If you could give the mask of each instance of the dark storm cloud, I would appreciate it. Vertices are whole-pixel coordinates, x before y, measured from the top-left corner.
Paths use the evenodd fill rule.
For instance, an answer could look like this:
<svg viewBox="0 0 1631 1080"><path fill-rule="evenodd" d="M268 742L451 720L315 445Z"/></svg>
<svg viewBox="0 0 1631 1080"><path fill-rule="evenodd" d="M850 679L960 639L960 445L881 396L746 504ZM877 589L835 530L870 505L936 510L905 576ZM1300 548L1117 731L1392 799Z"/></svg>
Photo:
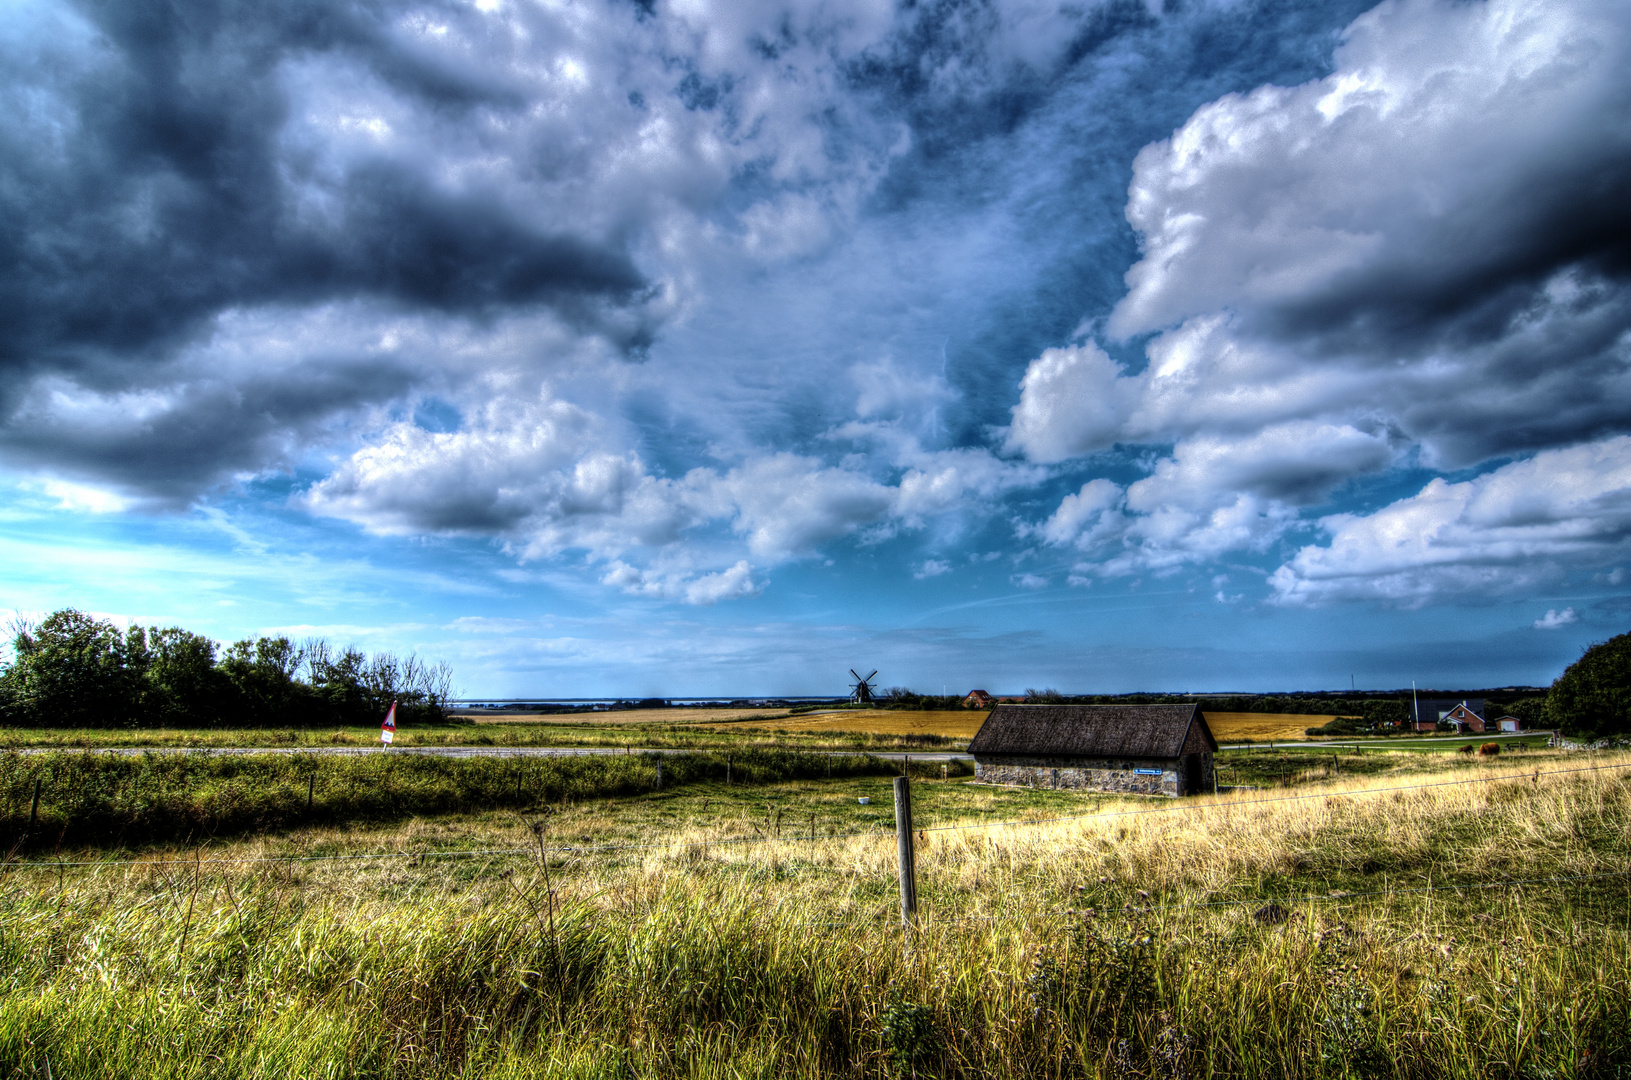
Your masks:
<svg viewBox="0 0 1631 1080"><path fill-rule="evenodd" d="M1417 393L1379 402L1452 466L1626 429L1631 413L1613 384L1627 368L1621 338L1631 321L1631 127L1628 35L1623 6L1579 0L1558 5L1404 3L1380 6L1354 23L1338 56L1338 74L1320 82L1223 98L1202 109L1171 139L1141 152L1127 214L1144 236L1147 256L1127 275L1131 289L1111 319L1112 332L1125 335L1170 328L1193 317L1228 312L1230 340L1297 353L1310 365L1370 367L1418 383ZM1422 361L1461 366L1454 421L1412 414L1412 397L1444 414L1443 391L1424 393Z"/></svg>
<svg viewBox="0 0 1631 1080"><path fill-rule="evenodd" d="M1466 205L1416 236L1411 249L1335 279L1313 296L1296 296L1254 312L1241 329L1338 353L1367 349L1386 354L1421 354L1442 348L1463 349L1499 341L1519 330L1545 301L1544 286L1560 272L1574 271L1623 297L1631 296L1631 187L1631 141L1602 140L1600 131L1583 132L1562 158L1504 185L1498 199ZM1587 357L1613 339L1579 343Z"/></svg>
<svg viewBox="0 0 1631 1080"><path fill-rule="evenodd" d="M356 408L403 395L413 386L414 374L401 364L322 358L235 382L194 376L155 394L121 398L109 406L49 411L32 409L26 400L0 433L0 446L16 463L110 483L141 493L152 506L181 506L226 475L255 473L269 465L292 465L304 441L320 433L324 424Z"/></svg>
<svg viewBox="0 0 1631 1080"><path fill-rule="evenodd" d="M338 9L322 5L106 5L85 10L100 35L81 56L28 72L67 103L72 114L53 147L16 121L1 127L0 256L9 270L0 281L0 362L15 370L140 359L173 344L224 307L366 295L457 312L539 302L565 303L586 315L585 296L627 301L642 288L642 278L618 242L525 221L492 192L440 190L402 161L372 160L351 171L328 196L336 208L321 215L302 212L294 164L277 142L287 109L278 66L284 61L337 49L442 110L503 109L516 105L515 94L472 75L433 65L391 40L382 8Z"/></svg>

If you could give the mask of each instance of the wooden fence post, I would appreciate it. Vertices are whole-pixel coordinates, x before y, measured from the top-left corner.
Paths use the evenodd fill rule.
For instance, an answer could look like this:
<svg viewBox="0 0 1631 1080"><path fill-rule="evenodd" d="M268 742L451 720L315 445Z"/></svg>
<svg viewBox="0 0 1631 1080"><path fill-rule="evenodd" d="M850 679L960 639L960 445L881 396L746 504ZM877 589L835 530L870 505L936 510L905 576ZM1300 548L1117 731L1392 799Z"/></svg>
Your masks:
<svg viewBox="0 0 1631 1080"><path fill-rule="evenodd" d="M731 762L728 755L726 758L726 782L727 786L731 786Z"/></svg>
<svg viewBox="0 0 1631 1080"><path fill-rule="evenodd" d="M894 780L901 915L903 928L910 930L915 920L917 905L915 870L914 836L910 800L910 778L903 775Z"/></svg>
<svg viewBox="0 0 1631 1080"><path fill-rule="evenodd" d="M40 801L42 784L41 778L36 777L33 791L30 814L29 825L31 829L35 827L37 823L39 805Z"/></svg>
<svg viewBox="0 0 1631 1080"><path fill-rule="evenodd" d="M663 782L663 757L659 755L656 761L656 790L661 790Z"/></svg>
<svg viewBox="0 0 1631 1080"><path fill-rule="evenodd" d="M309 814L313 808L314 794L315 772L308 774L308 789L307 810Z"/></svg>

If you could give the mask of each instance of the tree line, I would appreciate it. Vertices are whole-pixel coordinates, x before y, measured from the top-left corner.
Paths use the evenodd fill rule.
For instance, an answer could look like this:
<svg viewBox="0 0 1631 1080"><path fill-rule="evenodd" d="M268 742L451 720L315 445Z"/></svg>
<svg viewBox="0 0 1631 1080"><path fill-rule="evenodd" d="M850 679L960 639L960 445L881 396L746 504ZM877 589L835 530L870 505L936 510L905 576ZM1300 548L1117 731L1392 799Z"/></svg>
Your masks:
<svg viewBox="0 0 1631 1080"><path fill-rule="evenodd" d="M0 662L0 727L162 728L367 726L380 723L393 700L403 722L441 722L451 691L450 668L384 652L369 654L352 647L337 648L321 638L256 637L226 645L179 627L120 627L71 608L54 612L37 623L23 621L13 624L9 657Z"/></svg>

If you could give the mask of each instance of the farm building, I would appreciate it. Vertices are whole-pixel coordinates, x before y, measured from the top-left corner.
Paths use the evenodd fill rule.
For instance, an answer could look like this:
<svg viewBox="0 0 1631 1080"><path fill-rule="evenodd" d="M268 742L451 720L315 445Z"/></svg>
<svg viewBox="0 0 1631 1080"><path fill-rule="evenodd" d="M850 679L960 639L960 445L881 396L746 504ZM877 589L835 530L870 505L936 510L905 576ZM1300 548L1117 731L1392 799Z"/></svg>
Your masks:
<svg viewBox="0 0 1631 1080"><path fill-rule="evenodd" d="M969 752L976 758L976 780L985 783L1151 795L1179 796L1213 791L1215 742L1202 711L1195 705L1044 705L997 704L969 745Z"/></svg>
<svg viewBox="0 0 1631 1080"><path fill-rule="evenodd" d="M1523 729L1522 722L1519 718L1508 715L1498 718L1494 723L1499 731L1505 733L1520 733Z"/></svg>
<svg viewBox="0 0 1631 1080"><path fill-rule="evenodd" d="M1439 722L1448 720L1450 713L1459 707L1464 708L1481 718L1485 711L1485 703L1483 699L1438 699L1420 698L1415 704L1412 726L1414 731L1423 732L1435 731Z"/></svg>
<svg viewBox="0 0 1631 1080"><path fill-rule="evenodd" d="M993 703L993 699L984 689L976 689L969 692L963 699L961 705L965 708L989 708Z"/></svg>
<svg viewBox="0 0 1631 1080"><path fill-rule="evenodd" d="M1482 716L1468 707L1467 702L1462 702L1446 713L1443 718L1443 722L1451 723L1459 731L1467 731L1480 734L1485 733L1486 725Z"/></svg>

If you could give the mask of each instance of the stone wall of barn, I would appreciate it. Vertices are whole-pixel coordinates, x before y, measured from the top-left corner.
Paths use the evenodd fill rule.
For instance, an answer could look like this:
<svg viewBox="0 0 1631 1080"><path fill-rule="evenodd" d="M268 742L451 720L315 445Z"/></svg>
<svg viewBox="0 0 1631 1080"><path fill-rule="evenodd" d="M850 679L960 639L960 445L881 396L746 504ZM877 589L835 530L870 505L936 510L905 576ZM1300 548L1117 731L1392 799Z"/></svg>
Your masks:
<svg viewBox="0 0 1631 1080"><path fill-rule="evenodd" d="M1066 757L1033 757L1014 755L980 755L976 757L975 780L983 783L1067 790L1088 790L1129 794L1177 796L1181 794L1182 773L1178 759L1151 760Z"/></svg>
<svg viewBox="0 0 1631 1080"><path fill-rule="evenodd" d="M1188 790L1186 762L1182 759L1123 759L1068 757L1037 757L1013 755L976 755L975 782L1064 790L1087 790L1111 793L1153 795L1173 797L1212 792L1214 784L1214 754L1207 752L1199 755L1199 788Z"/></svg>

